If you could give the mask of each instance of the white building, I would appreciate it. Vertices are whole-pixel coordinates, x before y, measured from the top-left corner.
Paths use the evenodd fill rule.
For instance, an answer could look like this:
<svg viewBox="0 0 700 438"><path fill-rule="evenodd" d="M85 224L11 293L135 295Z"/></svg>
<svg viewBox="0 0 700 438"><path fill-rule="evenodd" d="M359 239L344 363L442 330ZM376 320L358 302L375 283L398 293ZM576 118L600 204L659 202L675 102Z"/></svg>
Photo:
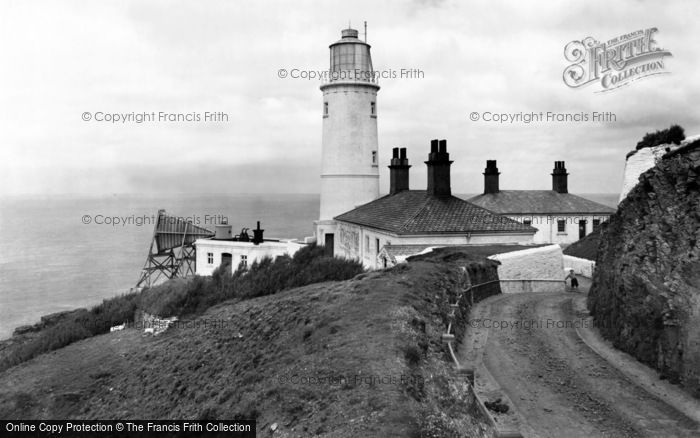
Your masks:
<svg viewBox="0 0 700 438"><path fill-rule="evenodd" d="M484 193L469 199L468 201L487 209L536 228L538 230L534 237L534 243L570 244L578 240L595 230L614 213L615 209L573 194L568 193L568 175L564 161L556 161L552 176L552 190L499 190L499 172L495 160L488 160L484 175Z"/></svg>
<svg viewBox="0 0 700 438"><path fill-rule="evenodd" d="M454 245L501 244L531 244L536 230L532 227L492 212L451 195L450 170L451 163L445 140L432 140L430 154L426 163L428 170L427 190L409 190L409 166L405 149L394 148L390 169L390 194L360 206L335 217L336 222L334 255L360 260L367 269L381 268L394 263L397 256L402 258L422 251L429 247Z"/></svg>
<svg viewBox="0 0 700 438"><path fill-rule="evenodd" d="M370 45L359 39L357 29L344 29L340 40L330 45L330 79L320 87L323 94L322 164L320 206L320 218L315 223L315 236L318 243L332 247L336 231L335 216L379 197L379 188L377 122L377 93L380 87L376 84L370 52Z"/></svg>
<svg viewBox="0 0 700 438"><path fill-rule="evenodd" d="M263 239L263 231L258 221L257 229L253 230L253 237L249 237L245 229L238 235L232 235L231 225L217 225L214 238L196 240L194 244L196 251L196 274L201 275L211 275L216 268L222 265L227 265L232 273L241 265L247 266L258 260L268 257L273 259L284 254L292 255L305 244L289 239Z"/></svg>
<svg viewBox="0 0 700 438"><path fill-rule="evenodd" d="M369 45L358 38L358 32L353 29L344 29L340 40L330 45L330 78L320 87L323 94L322 166L321 177L320 218L315 223L315 240L333 255L361 260L367 268L382 267L385 262L425 249L425 245L436 246L457 244L506 243L530 243L535 230L531 227L499 216L451 195L449 175L450 163L445 141L433 140L428 165L428 189L423 191L408 191L408 161L403 150L395 149L391 165L391 194L379 199L378 141L377 136L377 93L379 89L375 79ZM378 257L383 247L401 245L401 254L388 247L384 259Z"/></svg>

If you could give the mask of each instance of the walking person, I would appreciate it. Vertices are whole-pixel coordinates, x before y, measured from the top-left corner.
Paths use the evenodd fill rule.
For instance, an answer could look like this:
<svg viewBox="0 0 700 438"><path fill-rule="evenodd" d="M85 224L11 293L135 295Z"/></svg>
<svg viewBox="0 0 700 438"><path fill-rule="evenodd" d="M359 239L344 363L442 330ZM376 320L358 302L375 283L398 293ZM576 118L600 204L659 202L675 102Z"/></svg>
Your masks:
<svg viewBox="0 0 700 438"><path fill-rule="evenodd" d="M573 269L570 269L569 274L566 276L565 281L569 279L571 279L571 284L570 284L572 291L576 290L577 292L578 288L578 281L576 277Z"/></svg>

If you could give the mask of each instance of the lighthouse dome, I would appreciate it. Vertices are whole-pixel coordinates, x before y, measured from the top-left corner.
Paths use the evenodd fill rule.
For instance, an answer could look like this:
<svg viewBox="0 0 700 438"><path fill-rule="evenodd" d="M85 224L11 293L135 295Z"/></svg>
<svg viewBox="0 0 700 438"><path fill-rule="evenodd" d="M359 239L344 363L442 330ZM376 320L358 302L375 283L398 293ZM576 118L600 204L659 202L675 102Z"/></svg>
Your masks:
<svg viewBox="0 0 700 438"><path fill-rule="evenodd" d="M341 31L342 38L329 46L330 50L330 68L331 76L329 82L339 81L344 82L365 82L374 83L376 82L370 54L370 45L358 38L358 30L348 28Z"/></svg>

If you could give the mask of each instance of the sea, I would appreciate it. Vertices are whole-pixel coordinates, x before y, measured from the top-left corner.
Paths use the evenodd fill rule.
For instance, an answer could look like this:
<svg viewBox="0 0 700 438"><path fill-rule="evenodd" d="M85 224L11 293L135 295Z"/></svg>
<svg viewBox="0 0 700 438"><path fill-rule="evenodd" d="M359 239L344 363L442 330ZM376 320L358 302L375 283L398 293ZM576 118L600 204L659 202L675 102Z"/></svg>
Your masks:
<svg viewBox="0 0 700 438"><path fill-rule="evenodd" d="M254 228L259 220L267 238L302 238L313 235L313 222L319 215L319 194L224 194L150 195L116 194L106 196L50 196L0 197L0 339L9 338L16 326L37 323L42 315L99 304L104 299L128 292L136 283L149 251L158 210L165 209L168 214L191 220L194 224L211 230L225 219L237 234L241 228ZM617 205L618 194L587 194L582 196L612 207ZM457 195L465 199L473 195Z"/></svg>

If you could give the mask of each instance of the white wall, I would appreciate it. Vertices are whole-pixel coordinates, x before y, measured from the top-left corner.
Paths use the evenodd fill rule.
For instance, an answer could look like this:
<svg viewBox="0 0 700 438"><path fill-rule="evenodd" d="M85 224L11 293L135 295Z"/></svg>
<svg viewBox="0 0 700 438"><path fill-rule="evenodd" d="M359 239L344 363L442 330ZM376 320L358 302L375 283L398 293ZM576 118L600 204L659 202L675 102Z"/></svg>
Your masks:
<svg viewBox="0 0 700 438"><path fill-rule="evenodd" d="M667 148L672 151L684 146L696 140L700 139L700 135L697 135L688 137L678 145L670 144L665 144L633 151L632 155L628 156L626 160L622 188L620 195L619 202L623 200L632 188L638 184L640 175L656 165L656 164L667 151Z"/></svg>
<svg viewBox="0 0 700 438"><path fill-rule="evenodd" d="M360 260L367 269L377 269L383 267L377 257L384 246L390 244L397 245L418 244L427 244L436 246L445 245L465 245L472 244L476 245L496 243L503 244L532 244L532 238L530 234L480 234L404 236L400 236L380 230L338 221L338 225L335 235L334 255L342 257ZM380 242L377 247L377 238Z"/></svg>
<svg viewBox="0 0 700 438"><path fill-rule="evenodd" d="M547 246L493 255L488 258L499 261L498 274L500 280L520 280L518 281L501 281L501 288L503 293L542 292L552 292L564 290L563 254L560 245ZM553 281L534 281L536 280L555 280Z"/></svg>
<svg viewBox="0 0 700 438"><path fill-rule="evenodd" d="M322 140L322 157L320 211L320 220L328 220L373 200L379 197L379 186L377 120L377 86L369 83L345 84L331 84L323 85L323 101L328 104L328 115L323 115ZM375 114L371 114L371 102L375 102ZM376 163L372 159L372 151L376 152Z"/></svg>
<svg viewBox="0 0 700 438"><path fill-rule="evenodd" d="M236 270L242 260L243 255L247 256L247 262L249 266L255 261L267 257L275 258L280 255L288 254L291 256L299 249L305 245L288 239L278 242L264 242L256 246L251 242L242 242L204 239L200 239L195 242L196 254L196 273L199 275L211 275L216 268L221 264L223 252L232 254L232 262L231 266L232 272ZM213 263L208 263L208 253L213 253Z"/></svg>
<svg viewBox="0 0 700 438"><path fill-rule="evenodd" d="M574 269L575 274L583 276L588 278L592 278L593 272L595 268L595 262L590 260L585 259L571 256L567 255L563 255L563 259L565 272L571 269Z"/></svg>
<svg viewBox="0 0 700 438"><path fill-rule="evenodd" d="M316 239L317 244L322 246L325 245L325 234L334 234L334 239L338 240L337 239L337 222L334 220L319 220L314 222L314 235Z"/></svg>
<svg viewBox="0 0 700 438"><path fill-rule="evenodd" d="M534 243L541 244L545 243L556 244L565 244L575 242L579 240L579 220L586 220L585 231L586 235L590 234L593 230L593 219L599 219L601 224L609 219L610 215L561 215L518 215L509 216L510 218L522 223L526 219L531 220L531 226L537 228L538 230L534 237ZM559 232L557 221L561 219L565 221L565 232Z"/></svg>
<svg viewBox="0 0 700 438"><path fill-rule="evenodd" d="M622 189L620 194L619 203L625 198L629 192L638 182L639 176L647 170L655 166L657 161L666 153L666 148L672 145L660 145L655 147L639 149L626 159Z"/></svg>

